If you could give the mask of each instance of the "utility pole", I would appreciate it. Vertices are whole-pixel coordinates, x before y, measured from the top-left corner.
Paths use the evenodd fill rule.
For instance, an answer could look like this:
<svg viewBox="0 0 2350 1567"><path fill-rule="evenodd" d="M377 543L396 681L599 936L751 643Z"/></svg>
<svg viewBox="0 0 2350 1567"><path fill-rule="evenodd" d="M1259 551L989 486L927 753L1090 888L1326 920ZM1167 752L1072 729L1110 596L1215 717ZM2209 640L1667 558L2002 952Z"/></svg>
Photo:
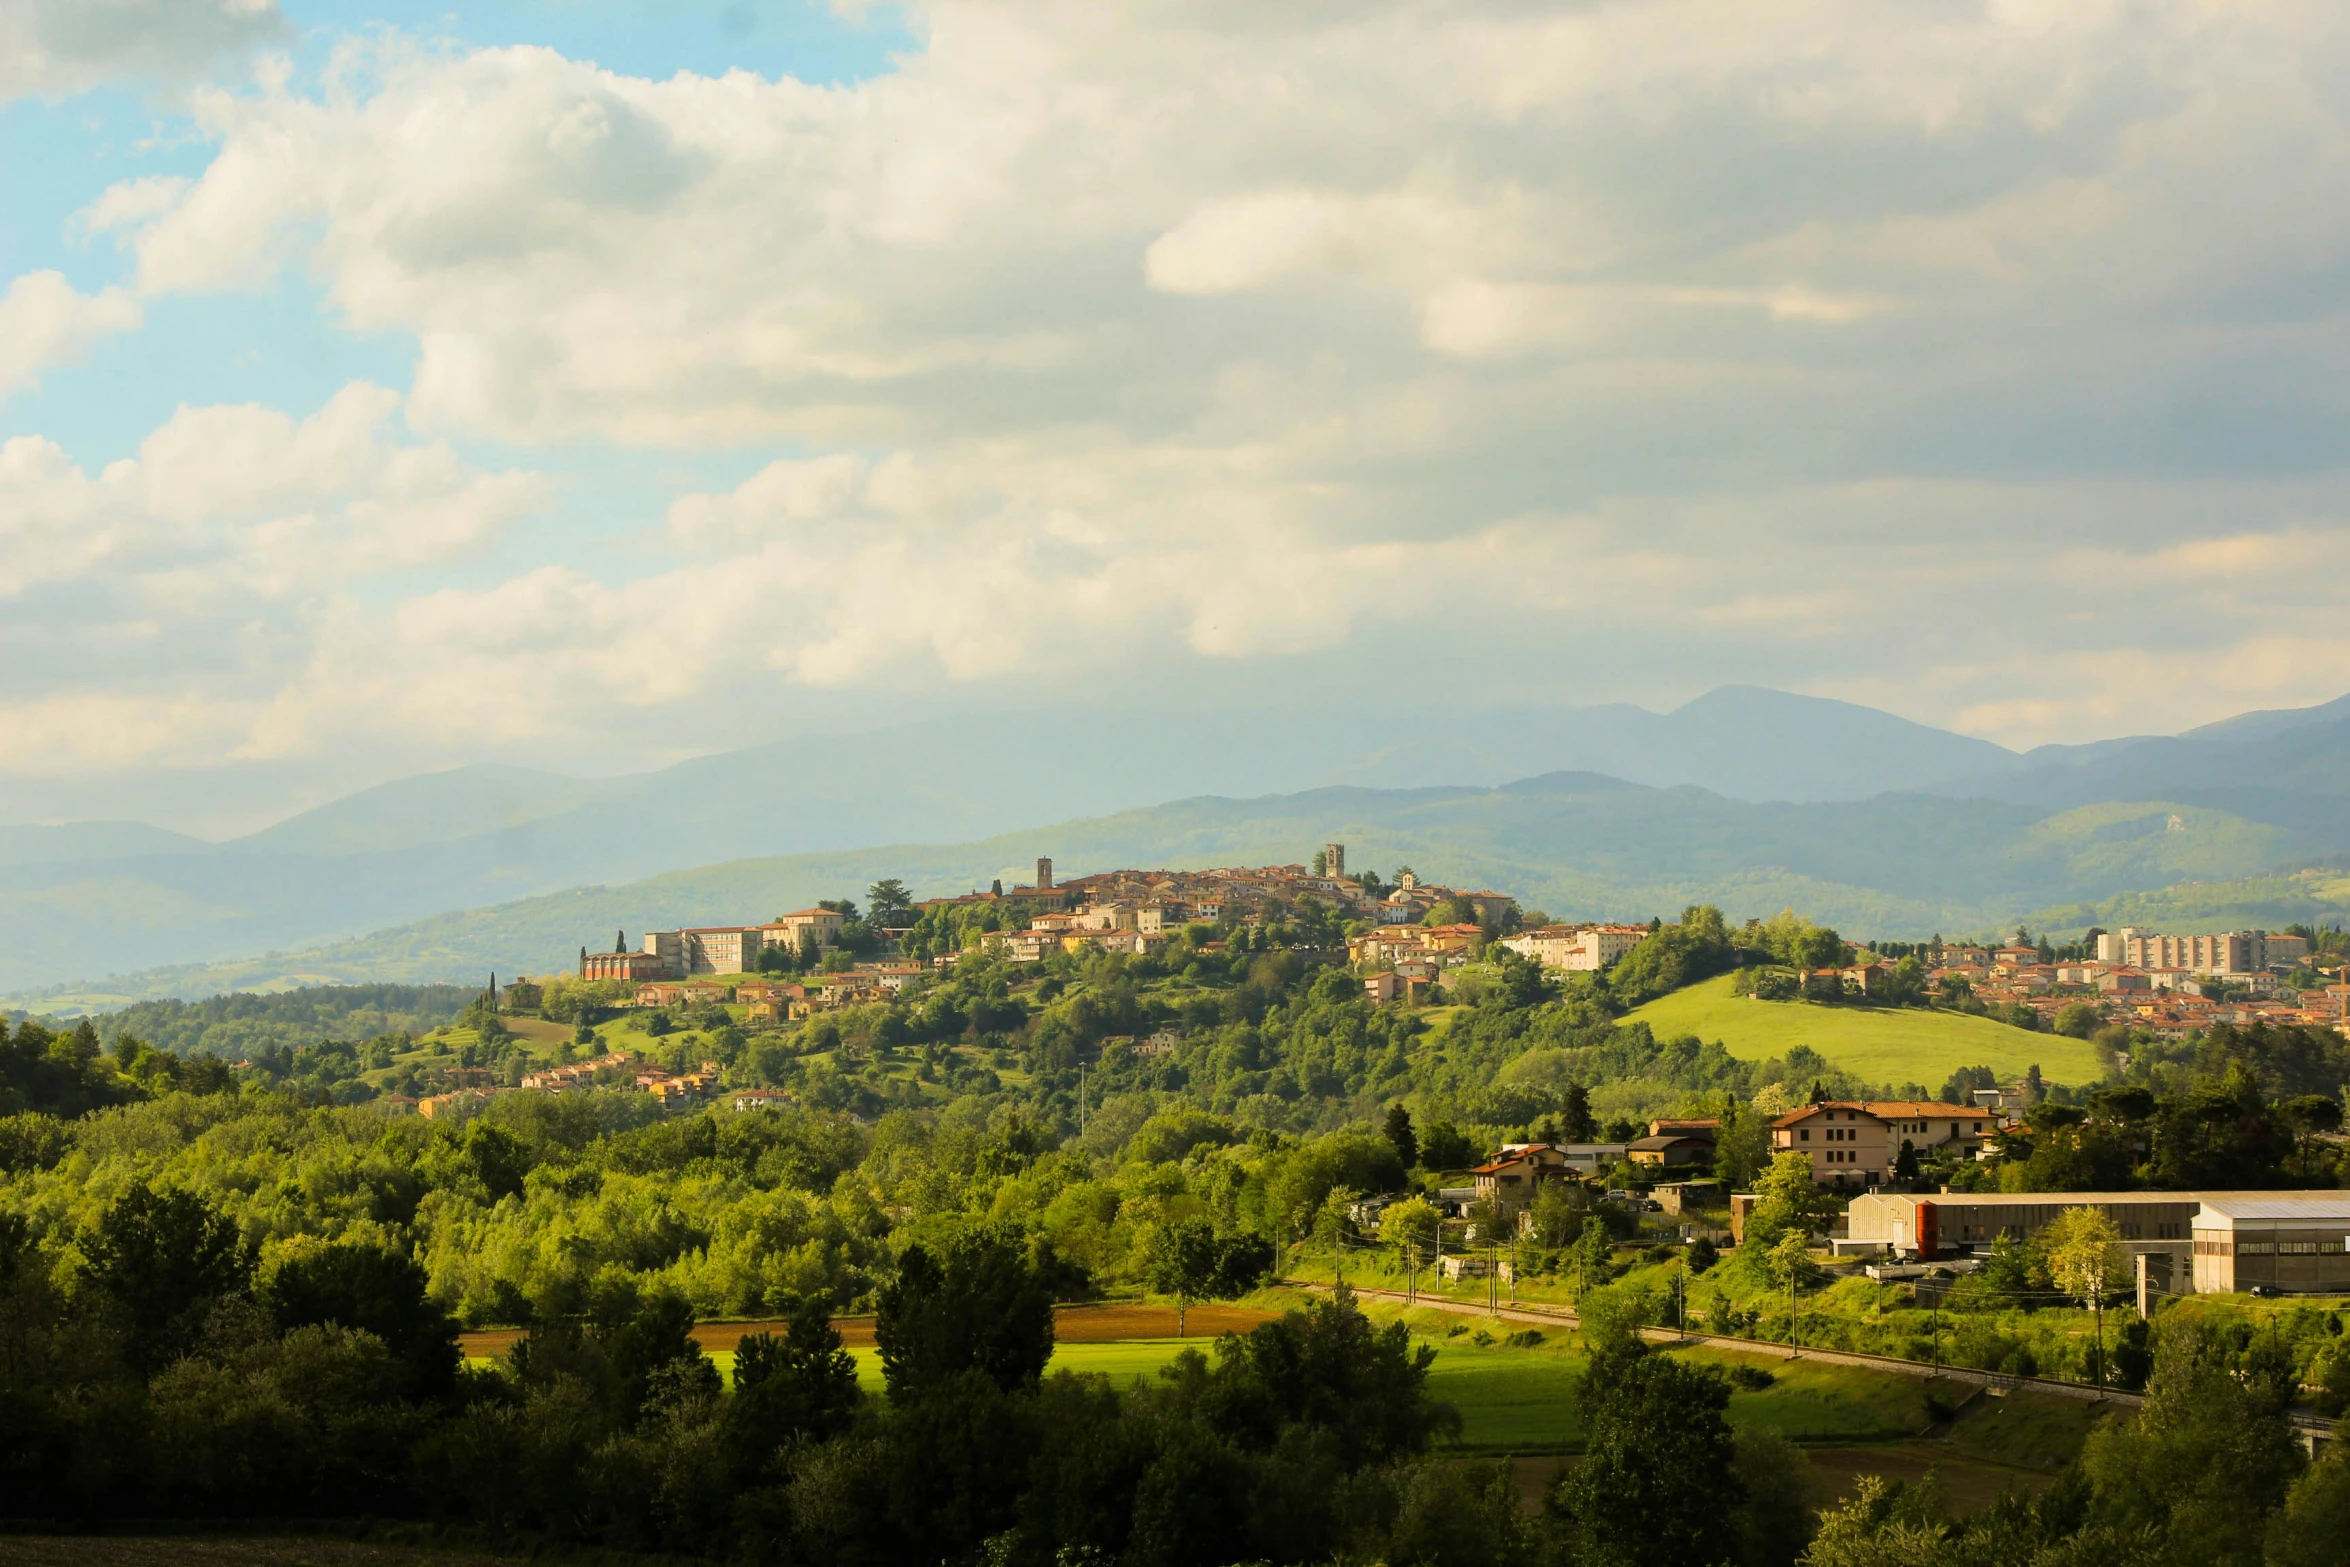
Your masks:
<svg viewBox="0 0 2350 1567"><path fill-rule="evenodd" d="M2105 1367L2102 1335L2103 1277L2101 1269L2094 1280L2097 1287L2093 1304L2095 1351L2093 1358L2095 1371L2095 1384L2101 1392L2104 1384Z"/></svg>
<svg viewBox="0 0 2350 1567"><path fill-rule="evenodd" d="M1797 1279L1795 1273L1791 1268L1789 1282L1790 1313L1789 1324L1789 1343L1791 1350L1791 1358L1799 1358L1799 1339L1797 1315Z"/></svg>
<svg viewBox="0 0 2350 1567"><path fill-rule="evenodd" d="M1079 1096L1080 1126L1080 1139L1085 1135L1086 1125L1086 1062L1080 1061L1080 1091Z"/></svg>

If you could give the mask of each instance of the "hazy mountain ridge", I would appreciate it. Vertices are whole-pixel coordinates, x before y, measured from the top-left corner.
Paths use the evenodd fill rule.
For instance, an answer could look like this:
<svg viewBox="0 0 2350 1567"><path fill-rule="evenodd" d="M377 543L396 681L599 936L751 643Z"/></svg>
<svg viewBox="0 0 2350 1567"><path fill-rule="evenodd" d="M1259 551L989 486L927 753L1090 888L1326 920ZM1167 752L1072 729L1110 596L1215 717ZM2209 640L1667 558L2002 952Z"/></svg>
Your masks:
<svg viewBox="0 0 2350 1567"><path fill-rule="evenodd" d="M52 825L0 826L0 866L102 862L124 857L157 854L205 854L216 848L207 841L141 822L90 821Z"/></svg>
<svg viewBox="0 0 2350 1567"><path fill-rule="evenodd" d="M2209 870L2291 847L2277 829L2170 802L2117 803L2051 816L2010 803L1889 794L1859 804L1753 805L1690 788L1654 789L1575 772L1519 781L1500 789L1375 790L1339 787L1245 800L1203 797L954 846L903 845L727 862L620 885L586 887L410 922L331 946L232 963L186 966L74 991L87 1004L300 982L444 978L569 968L582 945L602 947L616 931L753 920L894 875L929 896L1026 876L1038 854L1051 854L1064 875L1124 866L1202 867L1299 861L1324 841L1345 841L1351 864L1391 873L1405 863L1432 880L1504 890L1558 917L1643 918L1710 901L1740 919L1792 906L1857 934L1890 938L2000 929L2033 912L2153 898ZM2325 908L2324 894L2271 878L2296 918Z"/></svg>
<svg viewBox="0 0 2350 1567"><path fill-rule="evenodd" d="M327 942L426 916L585 885L639 881L684 866L907 843L969 843L1051 821L1104 817L1142 803L1199 795L1258 796L1339 784L1390 789L1491 786L1572 766L1660 786L1701 783L1733 796L1823 798L1900 786L2011 753L1853 704L1731 686L1663 715L1630 706L1456 714L1442 742L1398 741L1392 712L979 715L845 735L779 741L626 777L585 781L513 766L482 765L395 781L318 807L243 838L215 845L136 825L18 829L32 850L0 854L0 984L12 988Z"/></svg>
<svg viewBox="0 0 2350 1567"><path fill-rule="evenodd" d="M2343 704L2229 720L2189 734L2013 752L1856 705L1746 687L1724 687L1664 715L1629 706L1454 715L1442 740L1396 741L1393 713L980 716L763 745L627 777L591 781L496 764L393 781L219 845L131 822L0 830L0 987L15 989L316 946L571 889L664 882L675 869L804 857L839 867L898 862L976 884L1051 847L997 855L983 846L1061 834L1036 822L1150 822L1118 842L1128 863L1300 857L1330 831L1350 788L1381 801L1357 835L1565 909L1606 912L1627 898L1649 912L1734 889L1745 899L1794 903L1886 933L1920 924L1965 926L2067 898L2097 900L2193 877L2244 877L2350 849L2350 722ZM1286 801L1261 833L1196 819L1192 799ZM1575 814L1512 825L1510 800L1568 794L1583 802ZM2180 843L2153 831L2152 799L2198 823ZM2064 822L2082 809L2096 817L2083 844Z"/></svg>

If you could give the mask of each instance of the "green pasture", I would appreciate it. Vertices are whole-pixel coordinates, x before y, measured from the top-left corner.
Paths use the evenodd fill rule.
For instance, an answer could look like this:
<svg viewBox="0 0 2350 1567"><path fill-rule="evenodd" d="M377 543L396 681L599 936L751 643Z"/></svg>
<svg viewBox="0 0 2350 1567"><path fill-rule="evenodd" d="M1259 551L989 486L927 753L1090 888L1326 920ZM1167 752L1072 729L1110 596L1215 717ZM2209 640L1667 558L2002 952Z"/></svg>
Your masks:
<svg viewBox="0 0 2350 1567"><path fill-rule="evenodd" d="M1785 1056L1797 1045L1808 1046L1838 1066L1874 1082L1921 1083L1933 1091L1959 1066L1983 1065L2004 1077L2018 1075L2036 1063L2050 1080L2071 1084L2093 1083L2103 1071L2087 1041L2019 1029L1993 1020L1942 1011L1758 1001L1735 992L1741 976L1731 973L1682 989L1632 1011L1625 1021L1645 1022L1660 1039L1690 1035L1721 1043L1734 1056L1750 1062Z"/></svg>
<svg viewBox="0 0 2350 1567"><path fill-rule="evenodd" d="M1430 1371L1430 1391L1462 1413L1461 1446L1490 1454L1534 1454L1571 1450L1584 1438L1575 1397L1588 1363L1572 1334L1553 1330L1542 1345L1528 1348L1473 1343L1467 1334L1452 1335L1415 1330L1414 1339L1437 1349ZM1761 1366L1775 1379L1770 1387L1733 1394L1728 1414L1734 1427L1777 1433L1802 1443L1821 1444L1884 1442L1915 1436L1929 1424L1922 1379L1857 1368L1691 1348L1677 1353L1726 1368L1741 1362ZM1187 1348L1213 1354L1213 1339L1197 1335L1185 1338L1057 1345L1050 1369L1107 1377L1120 1384L1153 1378ZM884 1391L878 1351L854 1350L860 1387L876 1397ZM731 1383L734 1353L714 1352L709 1358ZM1411 1312L1413 1328L1444 1323L1440 1313ZM2026 1441L2020 1424L2002 1425L1999 1443ZM2043 1436L2034 1425L2029 1446L2060 1439L2062 1432ZM1387 1321L1396 1314L1373 1307L1372 1314Z"/></svg>

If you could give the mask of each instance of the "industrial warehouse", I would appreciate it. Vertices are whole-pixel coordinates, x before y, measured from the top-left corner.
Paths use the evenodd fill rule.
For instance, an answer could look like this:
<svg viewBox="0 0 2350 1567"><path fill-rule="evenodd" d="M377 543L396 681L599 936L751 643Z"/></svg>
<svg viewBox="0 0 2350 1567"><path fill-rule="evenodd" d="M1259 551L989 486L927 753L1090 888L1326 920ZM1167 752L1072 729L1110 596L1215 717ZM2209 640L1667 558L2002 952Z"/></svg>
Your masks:
<svg viewBox="0 0 2350 1567"><path fill-rule="evenodd" d="M2142 1287L2165 1293L2221 1293L2259 1289L2290 1293L2350 1293L2350 1191L2313 1191L1913 1194L1870 1192L1852 1199L1847 1230L1833 1245L1845 1254L1885 1254L1924 1261L1962 1257L1986 1248L2002 1235L2027 1241L2068 1209L2102 1208L2137 1259Z"/></svg>

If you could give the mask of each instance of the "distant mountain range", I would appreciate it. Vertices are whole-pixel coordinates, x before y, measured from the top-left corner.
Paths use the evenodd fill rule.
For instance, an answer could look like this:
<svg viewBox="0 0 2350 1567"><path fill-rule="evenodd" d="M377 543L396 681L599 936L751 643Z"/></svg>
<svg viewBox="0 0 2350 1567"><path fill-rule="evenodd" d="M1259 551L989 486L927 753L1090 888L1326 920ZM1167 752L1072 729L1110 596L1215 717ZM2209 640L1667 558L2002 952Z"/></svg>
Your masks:
<svg viewBox="0 0 2350 1567"><path fill-rule="evenodd" d="M589 781L507 766L478 766L386 783L218 845L136 822L0 827L0 988L192 994L220 986L242 956L343 943L349 978L450 979L495 961L541 968L607 927L746 918L897 874L924 891L959 890L1049 851L1071 868L1299 859L1334 834L1369 858L1505 888L1560 915L1668 913L1698 897L1750 914L1790 905L1885 937L1985 927L2048 908L2083 909L2191 881L2276 876L2350 851L2350 698L2309 709L2248 714L2183 734L2013 751L1852 704L1733 685L1663 715L1630 706L1420 714L1324 710L1174 715L1112 712L946 721L754 747L629 777ZM257 965L280 978L322 967L279 959Z"/></svg>

